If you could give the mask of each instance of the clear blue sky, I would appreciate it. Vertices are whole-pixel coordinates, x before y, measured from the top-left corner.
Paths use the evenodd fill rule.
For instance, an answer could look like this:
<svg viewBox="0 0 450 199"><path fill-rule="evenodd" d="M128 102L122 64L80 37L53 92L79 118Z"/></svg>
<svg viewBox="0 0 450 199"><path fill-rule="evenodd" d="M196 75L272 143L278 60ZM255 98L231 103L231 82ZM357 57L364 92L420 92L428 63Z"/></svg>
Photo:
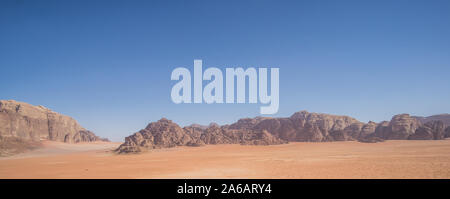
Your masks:
<svg viewBox="0 0 450 199"><path fill-rule="evenodd" d="M100 135L119 142L124 137L145 127L147 123L166 116L183 126L192 123L207 124L212 121L221 124L234 122L238 118L259 116L259 105L239 104L173 104L170 98L170 89L176 82L170 80L171 71L177 67L186 67L193 70L193 59L203 59L204 67L280 67L280 108L277 116L288 116L297 111L304 110L352 116L362 121L374 121L389 120L394 114L407 113L418 115L429 115L450 112L450 1L381 0L363 1L234 1L38 1L25 0L19 1L1 0L0 5L0 99L13 99L37 105L44 105L58 112L74 117L82 125Z"/></svg>

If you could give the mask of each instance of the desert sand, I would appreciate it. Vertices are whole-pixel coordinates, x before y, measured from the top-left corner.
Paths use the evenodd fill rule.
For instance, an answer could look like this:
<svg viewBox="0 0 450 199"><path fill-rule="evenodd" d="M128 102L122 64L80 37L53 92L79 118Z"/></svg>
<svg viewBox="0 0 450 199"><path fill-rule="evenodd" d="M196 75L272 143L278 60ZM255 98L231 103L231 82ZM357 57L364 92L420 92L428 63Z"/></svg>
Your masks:
<svg viewBox="0 0 450 199"><path fill-rule="evenodd" d="M108 143L104 142L76 144L69 144L53 142L44 142L44 148L18 155L0 158L0 178L450 178L450 140L394 140L378 143L362 143L351 141L343 142L309 143L302 142L268 146L216 145L210 145L202 147L181 147L166 149L160 149L140 154L117 155L111 151L121 143Z"/></svg>

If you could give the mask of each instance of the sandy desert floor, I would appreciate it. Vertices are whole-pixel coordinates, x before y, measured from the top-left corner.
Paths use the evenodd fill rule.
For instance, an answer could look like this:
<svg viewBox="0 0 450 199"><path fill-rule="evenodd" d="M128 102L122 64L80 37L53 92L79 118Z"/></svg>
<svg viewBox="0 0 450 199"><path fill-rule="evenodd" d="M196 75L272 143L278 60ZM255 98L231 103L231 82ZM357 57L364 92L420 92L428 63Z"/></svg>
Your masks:
<svg viewBox="0 0 450 199"><path fill-rule="evenodd" d="M218 145L200 147L181 147L156 150L142 154L118 155L110 152L121 143L68 144L52 142L44 143L45 148L14 156L0 158L0 178L450 178L450 139L435 141L388 141L379 143L340 142L318 143L292 143L284 145L264 146Z"/></svg>

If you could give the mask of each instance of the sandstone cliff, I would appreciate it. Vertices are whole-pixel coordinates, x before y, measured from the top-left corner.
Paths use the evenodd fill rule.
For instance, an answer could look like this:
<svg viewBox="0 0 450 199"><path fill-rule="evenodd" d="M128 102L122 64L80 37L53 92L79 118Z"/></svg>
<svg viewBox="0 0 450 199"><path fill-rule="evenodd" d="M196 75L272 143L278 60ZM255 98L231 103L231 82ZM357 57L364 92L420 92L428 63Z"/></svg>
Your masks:
<svg viewBox="0 0 450 199"><path fill-rule="evenodd" d="M401 140L408 139L408 137L414 134L416 130L420 125L421 127L421 122L407 114L399 114L401 115L396 115L392 118L390 122L382 122L376 129L374 136L377 137L390 140Z"/></svg>
<svg viewBox="0 0 450 199"><path fill-rule="evenodd" d="M107 141L107 139L100 138L93 133L85 129L81 126L72 118L55 112L43 106L34 106L23 102L19 102L12 100L0 100L0 137L7 138L17 138L28 141L35 141L46 140L59 141L69 143L101 141Z"/></svg>
<svg viewBox="0 0 450 199"><path fill-rule="evenodd" d="M416 130L414 134L409 136L408 139L417 140L440 140L445 138L445 134L444 123L441 121L431 121L424 124L426 125L421 126Z"/></svg>

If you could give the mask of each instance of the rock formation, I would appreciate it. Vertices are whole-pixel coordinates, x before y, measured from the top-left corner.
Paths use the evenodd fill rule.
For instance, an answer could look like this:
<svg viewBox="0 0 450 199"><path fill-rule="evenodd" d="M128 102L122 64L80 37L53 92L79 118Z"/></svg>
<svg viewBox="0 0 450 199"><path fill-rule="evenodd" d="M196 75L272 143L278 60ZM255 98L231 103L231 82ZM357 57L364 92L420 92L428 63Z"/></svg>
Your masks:
<svg viewBox="0 0 450 199"><path fill-rule="evenodd" d="M444 139L445 136L444 125L442 121L431 121L424 124L426 125L421 126L416 130L414 134L409 136L408 139L415 140L439 140Z"/></svg>
<svg viewBox="0 0 450 199"><path fill-rule="evenodd" d="M353 136L370 133L371 129L375 129L375 123L364 124L351 117L345 116L337 116L325 114L309 113L305 111L301 111L288 118L272 118L262 117L241 119L230 125L220 126L216 124L209 125L207 128L199 125L193 125L182 128L171 121L164 118L157 122L151 123L144 129L126 138L124 143L116 150L120 153L137 152L158 148L165 148L177 146L202 146L206 144L232 144L255 145L269 145L286 143L289 141L309 141L313 142L354 140ZM157 136L165 138L163 139L156 139Z"/></svg>
<svg viewBox="0 0 450 199"><path fill-rule="evenodd" d="M182 128L170 120L163 118L156 122L150 123L147 127L132 135L125 138L125 142L116 151L120 153L140 152L160 148L167 148L179 146L201 146L210 144L270 145L291 142L323 142L356 140L370 143L396 139L425 140L438 140L450 137L450 129L445 122L448 114L426 117L417 117L406 114L395 115L391 120L378 123L373 122L363 123L351 117L316 113L310 113L306 111L299 111L289 117L283 118L260 117L239 119L236 123L221 126L212 122L209 126L195 124ZM33 106L26 103L9 100L0 100L0 138L2 149L8 146L30 145L37 146L40 140L50 140L70 143L100 141L107 141L80 126L74 119L54 112L42 106ZM441 120L430 120L432 118Z"/></svg>
<svg viewBox="0 0 450 199"><path fill-rule="evenodd" d="M440 114L438 115L434 115L426 117L414 116L413 117L421 122L425 124L426 123L432 121L442 121L445 126L450 126L450 114Z"/></svg>
<svg viewBox="0 0 450 199"><path fill-rule="evenodd" d="M245 129L241 130L230 129L229 126L221 126L213 124L206 128L200 127L196 125L182 128L175 123L165 118L163 118L158 121L151 123L144 129L132 135L125 138L125 142L116 150L119 153L132 153L145 151L158 148L168 148L178 146L202 146L206 144L233 144L256 145L260 145L281 144L287 142L275 137L266 131L254 131Z"/></svg>
<svg viewBox="0 0 450 199"><path fill-rule="evenodd" d="M54 112L47 108L42 106L35 106L25 103L12 100L0 100L0 136L5 138L10 137L18 138L23 140L32 141L48 140L65 142L68 143L87 142L98 141L107 141L107 139L103 139L97 136L96 135L80 126L75 120L70 117Z"/></svg>
<svg viewBox="0 0 450 199"><path fill-rule="evenodd" d="M396 115L392 118L390 122L382 122L376 129L375 133L375 137L377 137L389 140L401 140L408 139L409 136L415 133L416 129L422 124L419 121L412 117L408 114L399 114L401 115Z"/></svg>
<svg viewBox="0 0 450 199"><path fill-rule="evenodd" d="M158 148L165 148L179 146L202 146L208 144L232 144L255 145L264 145L281 144L289 142L317 142L340 141L356 140L369 143L380 142L385 140L400 139L443 139L450 136L450 128L445 129L442 121L433 121L423 124L417 119L407 114L394 115L390 122L384 121L380 123L370 122L364 123L350 117L316 113L310 113L306 111L300 111L287 118L273 118L265 117L247 118L239 119L236 123L220 126L216 124L212 124L208 126L196 125L192 125L182 128L175 123L164 118L157 122L151 123L144 129L126 138L124 143L116 151L120 153L138 152Z"/></svg>
<svg viewBox="0 0 450 199"><path fill-rule="evenodd" d="M445 138L450 138L450 126L448 126L445 131L444 139Z"/></svg>

